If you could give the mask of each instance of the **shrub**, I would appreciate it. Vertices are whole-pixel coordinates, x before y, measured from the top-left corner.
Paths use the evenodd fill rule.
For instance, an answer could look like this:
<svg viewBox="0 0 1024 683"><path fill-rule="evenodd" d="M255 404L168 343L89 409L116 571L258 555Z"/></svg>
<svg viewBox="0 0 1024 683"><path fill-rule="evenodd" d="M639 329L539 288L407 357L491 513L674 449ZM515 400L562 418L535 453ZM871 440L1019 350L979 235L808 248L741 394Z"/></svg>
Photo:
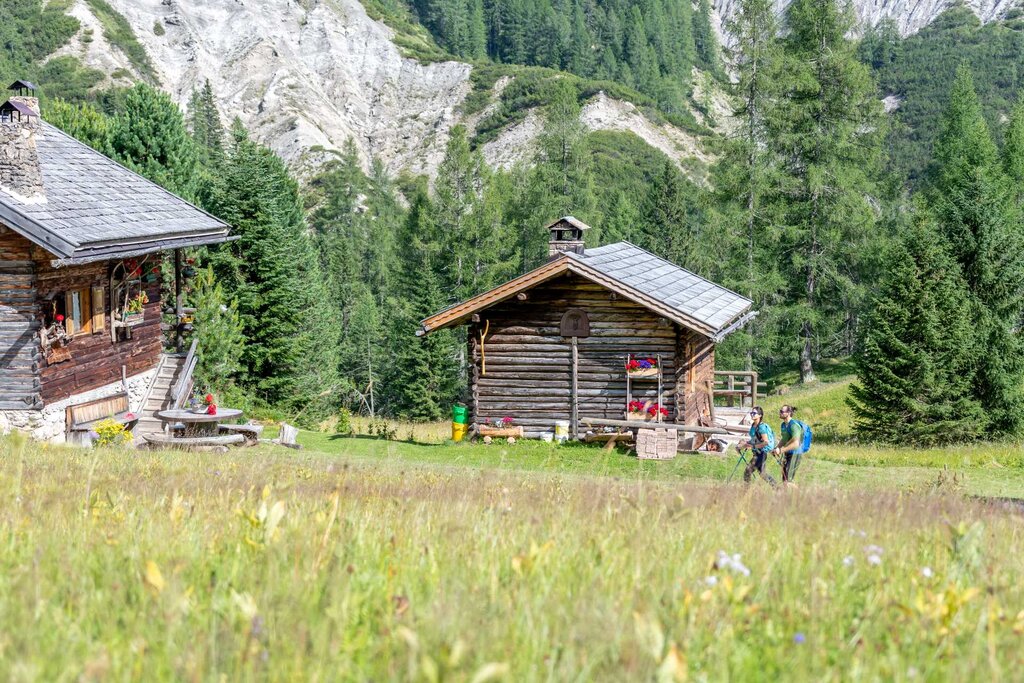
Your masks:
<svg viewBox="0 0 1024 683"><path fill-rule="evenodd" d="M94 445L102 447L110 446L119 447L125 447L131 444L133 439L131 433L127 431L126 426L112 419L104 419L97 423L94 429L95 437L93 441Z"/></svg>

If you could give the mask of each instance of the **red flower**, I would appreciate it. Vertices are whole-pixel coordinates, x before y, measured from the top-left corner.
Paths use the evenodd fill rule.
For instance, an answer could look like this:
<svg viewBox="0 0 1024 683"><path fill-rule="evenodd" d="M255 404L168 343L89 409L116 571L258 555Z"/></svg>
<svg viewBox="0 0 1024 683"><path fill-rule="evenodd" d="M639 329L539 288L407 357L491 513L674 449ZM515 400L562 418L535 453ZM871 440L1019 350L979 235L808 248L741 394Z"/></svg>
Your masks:
<svg viewBox="0 0 1024 683"><path fill-rule="evenodd" d="M217 407L216 405L211 403L208 407L207 412L207 414L211 415L215 415L217 412Z"/></svg>
<svg viewBox="0 0 1024 683"><path fill-rule="evenodd" d="M209 392L205 397L204 402L208 405L212 405L214 400L214 398L211 393L210 395Z"/></svg>
<svg viewBox="0 0 1024 683"><path fill-rule="evenodd" d="M129 420L133 420L135 419L135 415L133 413L129 412L125 414L125 419Z"/></svg>
<svg viewBox="0 0 1024 683"><path fill-rule="evenodd" d="M55 319L57 323L62 323L65 319L63 315L59 314L55 316Z"/></svg>
<svg viewBox="0 0 1024 683"><path fill-rule="evenodd" d="M630 359L625 366L629 370L635 370L640 368L640 365L638 361L634 359Z"/></svg>

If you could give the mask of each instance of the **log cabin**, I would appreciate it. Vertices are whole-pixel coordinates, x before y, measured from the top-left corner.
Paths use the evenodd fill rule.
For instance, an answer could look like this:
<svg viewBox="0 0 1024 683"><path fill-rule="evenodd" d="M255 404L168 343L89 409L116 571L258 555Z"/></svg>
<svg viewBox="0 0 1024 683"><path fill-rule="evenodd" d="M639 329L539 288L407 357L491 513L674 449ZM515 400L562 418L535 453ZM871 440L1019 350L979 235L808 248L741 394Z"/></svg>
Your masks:
<svg viewBox="0 0 1024 683"><path fill-rule="evenodd" d="M122 410L137 410L154 385L164 346L161 299L161 254L170 251L175 255L176 312L181 316L181 248L212 244L228 240L228 225L42 121L33 84L17 80L9 89L14 92L0 108L0 434L16 428L40 440L65 441L76 406L93 405L107 397L122 397Z"/></svg>
<svg viewBox="0 0 1024 683"><path fill-rule="evenodd" d="M587 225L569 215L549 225L549 258L543 266L423 320L418 335L468 324L470 422L476 426L510 417L529 437L552 431L556 421L569 422L571 434L579 438L584 419L628 420L627 404L631 399L668 412L664 420L687 425L709 424L716 344L754 317L750 300L625 241L594 248L585 248ZM630 360L654 359L659 371L643 378L632 378L626 368ZM684 438L679 446L689 447Z"/></svg>

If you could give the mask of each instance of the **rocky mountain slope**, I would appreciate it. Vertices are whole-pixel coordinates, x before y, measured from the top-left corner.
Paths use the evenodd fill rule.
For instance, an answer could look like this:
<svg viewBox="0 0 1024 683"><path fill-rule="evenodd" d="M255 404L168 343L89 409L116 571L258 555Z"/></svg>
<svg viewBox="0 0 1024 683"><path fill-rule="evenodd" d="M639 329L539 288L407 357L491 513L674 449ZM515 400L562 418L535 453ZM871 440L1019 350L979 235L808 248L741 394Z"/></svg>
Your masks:
<svg viewBox="0 0 1024 683"><path fill-rule="evenodd" d="M1010 9L1024 7L1024 0L852 0L857 14L863 26L876 25L884 19L890 19L894 21L901 34L905 36L916 33L929 24L944 11L955 5L960 4L967 6L985 23L1003 17ZM735 13L739 0L713 0L713 6L721 22ZM775 0L780 13L789 5L790 0Z"/></svg>
<svg viewBox="0 0 1024 683"><path fill-rule="evenodd" d="M441 161L451 128L459 122L472 126L481 116L463 117L459 109L470 89L471 65L456 61L424 63L404 57L394 42L392 29L368 16L360 0L107 0L126 20L149 56L160 85L185 106L193 89L209 79L227 117L238 116L254 135L301 171L316 166L323 156L353 138L364 160L379 158L392 173L402 170L432 175ZM697 137L670 125L653 123L628 103L602 98L587 110L584 123L593 129L632 129L674 158L706 159ZM103 26L86 0L74 0L70 12L82 22L84 32L63 50L126 84L141 71L122 52L103 37ZM539 125L510 127L487 144L486 156L494 165L507 166L526 157ZM528 120L538 122L536 113Z"/></svg>

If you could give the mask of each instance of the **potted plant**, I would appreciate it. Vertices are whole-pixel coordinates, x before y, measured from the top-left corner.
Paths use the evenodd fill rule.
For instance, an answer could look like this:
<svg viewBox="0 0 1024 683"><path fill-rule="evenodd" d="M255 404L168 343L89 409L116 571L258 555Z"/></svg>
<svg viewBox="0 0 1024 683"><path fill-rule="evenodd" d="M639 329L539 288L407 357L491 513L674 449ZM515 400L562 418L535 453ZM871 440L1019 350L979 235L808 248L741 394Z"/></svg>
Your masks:
<svg viewBox="0 0 1024 683"><path fill-rule="evenodd" d="M639 358L628 356L625 368L629 377L655 377L658 373L658 361L654 358Z"/></svg>

